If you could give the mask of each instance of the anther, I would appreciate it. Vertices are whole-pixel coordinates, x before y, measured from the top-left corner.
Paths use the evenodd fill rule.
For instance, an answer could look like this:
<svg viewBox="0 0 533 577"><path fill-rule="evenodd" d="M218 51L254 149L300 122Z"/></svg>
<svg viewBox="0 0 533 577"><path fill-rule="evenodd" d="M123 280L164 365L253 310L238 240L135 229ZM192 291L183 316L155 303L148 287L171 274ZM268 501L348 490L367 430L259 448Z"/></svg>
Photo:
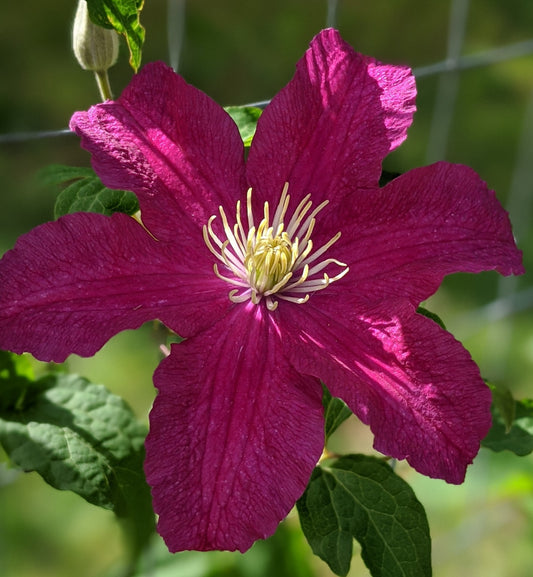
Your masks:
<svg viewBox="0 0 533 577"><path fill-rule="evenodd" d="M237 201L235 223L231 228L223 207L218 207L225 237L222 241L213 230L213 222L217 216L211 217L203 229L203 237L207 247L219 261L223 263L231 276L221 273L218 264L214 264L215 275L222 280L239 288L229 291L229 299L236 304L250 300L254 304L259 304L263 298L267 307L271 312L277 308L279 299L298 304L307 302L311 294L344 277L350 271L346 264L334 258L328 258L310 266L327 252L340 239L341 233L337 233L324 245L313 253L313 242L311 238L316 222L316 217L329 202L325 201L312 210L311 195L306 195L301 201L286 225L285 220L291 200L286 182L271 223L269 202L263 204L263 217L259 225L255 225L252 207L252 189L247 190L246 205L247 232L241 217L241 202ZM342 268L341 273L331 277L324 271L320 277L313 276L332 265Z"/></svg>

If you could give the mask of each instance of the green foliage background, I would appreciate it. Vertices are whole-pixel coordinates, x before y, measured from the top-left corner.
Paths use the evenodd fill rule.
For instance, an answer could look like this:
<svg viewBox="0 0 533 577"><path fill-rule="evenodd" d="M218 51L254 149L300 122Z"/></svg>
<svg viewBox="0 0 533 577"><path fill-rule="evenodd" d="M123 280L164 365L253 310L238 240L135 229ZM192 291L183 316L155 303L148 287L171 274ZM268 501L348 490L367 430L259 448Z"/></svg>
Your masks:
<svg viewBox="0 0 533 577"><path fill-rule="evenodd" d="M466 575L473 577L529 577L533 566L533 458L483 451L460 488L416 475L400 463L399 469L426 508L433 537L435 577ZM269 98L291 78L295 64L314 34L325 25L326 5L324 0L217 1L189 0L180 72L223 105L243 104ZM34 474L20 475L0 464L0 575L7 577L46 577L116 575L124 549L112 514L89 505L73 494L55 491ZM70 51L70 24L75 8L75 0L4 2L0 22L0 134L66 127L73 111L87 108L99 99L92 75L79 68ZM509 195L527 107L533 93L533 56L462 72L446 159L471 165L496 190L504 205ZM516 397L533 397L533 322L530 306L519 314L490 318L481 308L507 290L531 287L530 275L501 282L494 274L451 277L428 306L441 316L449 329L469 348L487 379L508 385ZM371 2L339 0L338 28L356 49L386 61L422 66L445 59L450 1L378 0ZM0 143L0 252L10 247L18 235L52 217L57 188L41 183L36 174L50 163L87 167L88 158L75 137L69 135L47 140ZM156 576L271 576L274 558L278 575L331 575L325 564L309 556L309 548L297 531L297 519L292 517L272 542L257 544L247 556L189 553L171 557L157 539L151 558L163 564ZM160 358L151 325L117 336L93 359L71 358L69 368L125 397L144 421L154 395L150 377ZM533 3L528 0L471 0L463 54L467 54L532 38ZM438 82L435 76L418 80L418 111L407 142L385 162L389 171L402 171L426 163L426 151ZM141 20L147 31L143 62L166 58L166 1L146 0ZM511 216L528 271L533 268L532 233L528 224L532 216L533 176L522 183L524 201ZM371 452L371 436L352 419L340 428L334 440L343 451ZM119 63L109 72L116 95L131 79L127 50L123 43ZM350 575L368 575L356 552Z"/></svg>

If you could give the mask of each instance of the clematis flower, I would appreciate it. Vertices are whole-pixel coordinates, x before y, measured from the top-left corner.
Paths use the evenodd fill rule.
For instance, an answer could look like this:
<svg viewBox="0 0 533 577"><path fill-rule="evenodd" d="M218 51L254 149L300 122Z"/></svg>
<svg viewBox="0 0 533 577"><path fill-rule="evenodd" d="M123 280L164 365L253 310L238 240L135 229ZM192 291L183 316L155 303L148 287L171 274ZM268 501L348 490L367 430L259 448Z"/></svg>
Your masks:
<svg viewBox="0 0 533 577"><path fill-rule="evenodd" d="M408 462L422 474L460 484L490 425L490 395L472 359L460 343L431 320L416 313L419 303L434 293L447 273L495 270L505 275L524 272L506 213L483 181L466 166L440 163L410 171L379 189L382 159L405 139L415 108L415 81L408 68L383 64L354 52L332 28L318 34L297 66L295 76L263 112L246 162L238 129L223 109L160 62L145 66L119 98L74 114L71 125L92 155L93 167L107 186L132 190L139 196L142 224L126 215L70 214L23 235L0 263L0 346L16 352L29 351L41 360L63 361L69 354L92 355L114 334L157 318L186 340L173 347L153 375L158 394L151 412L145 468L161 533L170 550L248 549L255 540L272 534L303 492L323 449L322 381L373 430L377 451Z"/></svg>

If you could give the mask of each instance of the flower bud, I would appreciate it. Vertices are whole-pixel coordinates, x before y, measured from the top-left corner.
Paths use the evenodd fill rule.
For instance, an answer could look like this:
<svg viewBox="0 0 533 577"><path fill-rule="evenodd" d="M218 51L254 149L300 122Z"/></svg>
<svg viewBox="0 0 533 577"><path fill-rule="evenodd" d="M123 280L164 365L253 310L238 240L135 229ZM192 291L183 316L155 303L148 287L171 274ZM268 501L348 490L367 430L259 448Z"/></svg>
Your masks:
<svg viewBox="0 0 533 577"><path fill-rule="evenodd" d="M73 51L79 63L83 69L99 72L107 71L116 61L118 57L119 43L118 36L115 30L103 28L93 23L90 19L86 0L79 0L74 22L73 27Z"/></svg>

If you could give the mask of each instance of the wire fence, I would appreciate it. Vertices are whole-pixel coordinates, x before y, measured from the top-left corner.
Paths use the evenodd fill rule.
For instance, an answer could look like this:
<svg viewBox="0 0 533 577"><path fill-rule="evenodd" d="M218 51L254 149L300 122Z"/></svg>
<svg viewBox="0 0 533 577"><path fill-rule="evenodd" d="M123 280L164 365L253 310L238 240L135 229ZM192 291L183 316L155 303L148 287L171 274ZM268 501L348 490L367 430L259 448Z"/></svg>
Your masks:
<svg viewBox="0 0 533 577"><path fill-rule="evenodd" d="M433 118L433 124L428 144L427 159L431 162L444 156L458 87L458 72L474 68L485 67L533 54L533 39L493 48L475 54L461 55L469 9L470 0L452 0L451 4L446 59L429 65L414 68L413 73L417 79L433 76L440 77ZM167 29L169 65L178 72L183 47L186 15L186 0L167 0ZM0 134L0 144L68 136L71 131L67 128L38 131L28 131ZM337 25L339 0L326 0L327 7L325 23L327 27L333 27ZM255 106L263 108L268 104L269 100L245 103L244 106Z"/></svg>
<svg viewBox="0 0 533 577"><path fill-rule="evenodd" d="M413 68L413 73L417 79L433 76L440 76L447 79L441 83L443 87L439 92L440 96L435 109L435 117L443 130L434 130L435 135L447 135L453 112L453 98L445 98L450 82L450 75L468 69L485 67L526 56L533 55L533 39L483 51L479 53L451 58L425 66ZM0 144L66 136L71 133L68 128L37 131L28 131L0 134ZM172 67L177 71L181 52L181 44L176 47L173 43L169 48L169 61ZM244 106L254 106L264 108L270 100L263 100L244 104ZM439 112L441 106L440 101L450 108L452 114ZM435 152L427 156L435 156ZM464 0L455 0L461 2Z"/></svg>
<svg viewBox="0 0 533 577"><path fill-rule="evenodd" d="M470 6L469 0L451 0L450 6L446 55L445 60L413 69L416 78L435 76L439 78L426 153L427 162L432 162L446 155L460 81L460 72L469 69L492 66L499 63L533 55L533 39L501 46L473 54L462 55ZM525 237L529 227L529 216L533 207L533 177L531 169L533 154L533 90L528 102L521 136L519 140L511 184L507 201L507 208L511 214L517 237ZM519 291L517 279L503 279L499 282L497 298L493 302L470 313L464 320L464 334L472 333L491 321L531 309L533 305L533 288L529 287ZM169 63L177 71L179 67L183 44L186 16L186 0L167 0L167 30ZM0 144L20 143L44 139L67 138L72 135L68 128L61 128L41 131L29 131L0 134ZM338 17L339 0L327 0L325 19L326 26L336 26ZM269 100L246 104L252 106L265 107ZM511 342L510 335L504 339L499 335L500 342Z"/></svg>

